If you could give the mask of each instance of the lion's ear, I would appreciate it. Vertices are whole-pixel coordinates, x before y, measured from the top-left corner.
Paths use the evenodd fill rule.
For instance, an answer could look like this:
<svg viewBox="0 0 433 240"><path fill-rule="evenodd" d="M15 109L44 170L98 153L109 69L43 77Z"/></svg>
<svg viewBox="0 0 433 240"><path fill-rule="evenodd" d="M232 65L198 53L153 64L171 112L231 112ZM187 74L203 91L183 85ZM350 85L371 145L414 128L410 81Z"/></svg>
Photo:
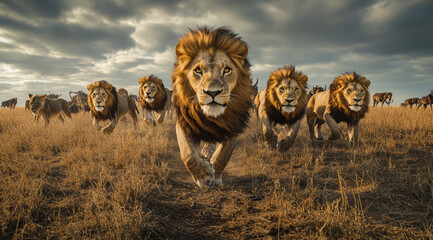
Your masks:
<svg viewBox="0 0 433 240"><path fill-rule="evenodd" d="M112 91L113 87L112 85L108 84L107 83L104 87L107 92L110 93Z"/></svg>
<svg viewBox="0 0 433 240"><path fill-rule="evenodd" d="M244 44L240 44L239 49L239 54L242 59L246 59L248 55L248 48L247 44L243 43Z"/></svg>
<svg viewBox="0 0 433 240"><path fill-rule="evenodd" d="M89 92L89 93L94 89L94 85L93 84L89 84L88 83L87 88Z"/></svg>
<svg viewBox="0 0 433 240"><path fill-rule="evenodd" d="M47 95L45 94L44 94L40 96L43 101L45 99Z"/></svg>
<svg viewBox="0 0 433 240"><path fill-rule="evenodd" d="M304 75L301 75L299 79L298 80L302 85L306 85L306 84L308 80L308 76Z"/></svg>
<svg viewBox="0 0 433 240"><path fill-rule="evenodd" d="M371 83L370 80L366 79L362 81L362 83L365 87L369 87Z"/></svg>
<svg viewBox="0 0 433 240"><path fill-rule="evenodd" d="M147 77L143 77L141 78L137 81L141 84L143 84L146 78Z"/></svg>
<svg viewBox="0 0 433 240"><path fill-rule="evenodd" d="M31 94L28 95L29 99L31 99L33 95Z"/></svg>
<svg viewBox="0 0 433 240"><path fill-rule="evenodd" d="M176 58L177 56L178 58L183 55L181 50L181 46L182 47L180 43L177 43L175 49Z"/></svg>

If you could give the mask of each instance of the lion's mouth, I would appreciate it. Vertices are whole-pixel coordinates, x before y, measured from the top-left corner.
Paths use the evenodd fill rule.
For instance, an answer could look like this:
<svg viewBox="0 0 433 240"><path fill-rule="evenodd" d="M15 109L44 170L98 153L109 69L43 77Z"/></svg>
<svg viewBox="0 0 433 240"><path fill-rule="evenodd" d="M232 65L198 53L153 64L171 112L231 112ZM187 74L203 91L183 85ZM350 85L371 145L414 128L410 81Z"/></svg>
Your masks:
<svg viewBox="0 0 433 240"><path fill-rule="evenodd" d="M224 114L227 104L221 104L214 101L213 101L210 103L201 105L201 108L204 114L211 117L217 117Z"/></svg>
<svg viewBox="0 0 433 240"><path fill-rule="evenodd" d="M210 102L212 103L205 104L203 105L208 105L212 107L213 106L219 106L226 107L227 106L226 102L225 104L221 104L215 101Z"/></svg>
<svg viewBox="0 0 433 240"><path fill-rule="evenodd" d="M282 105L282 111L290 113L291 112L295 111L296 107L297 106L287 105Z"/></svg>
<svg viewBox="0 0 433 240"><path fill-rule="evenodd" d="M354 105L349 105L349 108L353 111L357 111L361 110L361 105L357 104L352 104Z"/></svg>
<svg viewBox="0 0 433 240"><path fill-rule="evenodd" d="M146 101L150 103L152 103L154 100L154 98L150 97L146 97Z"/></svg>
<svg viewBox="0 0 433 240"><path fill-rule="evenodd" d="M98 111L103 111L104 110L104 106L95 106L95 110Z"/></svg>

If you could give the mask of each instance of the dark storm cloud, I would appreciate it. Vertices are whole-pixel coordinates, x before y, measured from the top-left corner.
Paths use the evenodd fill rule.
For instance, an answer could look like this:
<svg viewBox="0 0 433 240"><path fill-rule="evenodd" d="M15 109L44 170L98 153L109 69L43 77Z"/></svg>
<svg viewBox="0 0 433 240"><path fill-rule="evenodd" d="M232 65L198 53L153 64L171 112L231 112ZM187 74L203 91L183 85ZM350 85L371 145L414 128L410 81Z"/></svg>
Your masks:
<svg viewBox="0 0 433 240"><path fill-rule="evenodd" d="M134 46L134 42L130 36L134 30L132 27L111 25L91 27L72 23L67 24L57 21L44 23L39 26L2 16L0 16L0 24L2 28L12 32L11 35L15 35L19 39L27 46L32 47L36 47L41 44L45 45L55 51L70 55L89 57L100 57L104 54Z"/></svg>
<svg viewBox="0 0 433 240"><path fill-rule="evenodd" d="M76 73L81 68L85 67L86 65L80 62L80 59L68 58L61 58L61 59L50 57L34 55L28 55L20 53L15 53L0 51L2 61L12 65L20 69L25 69L26 73L30 74L34 74L38 76L61 76L66 73L69 74Z"/></svg>
<svg viewBox="0 0 433 240"><path fill-rule="evenodd" d="M23 16L28 16L29 18L36 17L38 18L42 16L48 18L58 18L63 12L69 8L68 1L56 0L47 0L27 1L7 0L3 0L0 6L5 10L15 12Z"/></svg>
<svg viewBox="0 0 433 240"><path fill-rule="evenodd" d="M26 74L32 74L39 79L68 79L69 75L72 87L75 81L84 82L88 79L108 79L120 88L122 84L129 86L135 85L138 76L154 73L164 78L164 83L170 85L170 74L174 60L174 53L166 54L168 49L172 52L177 41L188 29L206 24L212 26L229 26L249 44L249 58L253 65L253 76L260 78L259 87L263 89L270 72L283 65L294 64L310 77L311 84L327 84L337 75L346 71L357 71L372 79L371 91L395 90L404 98L404 93L421 91L430 83L433 72L433 32L431 28L433 24L433 0L402 1L371 0L365 1L334 0L326 1L307 0L279 1L244 0L200 1L192 0L170 1L135 0L115 1L96 0L58 1L54 0L34 1L7 0L0 3L0 34L5 40L0 39L0 64L5 64ZM50 81L36 81L36 85L48 88ZM409 78L414 83L409 91L406 83ZM34 86L24 83L20 89ZM62 89L60 85L52 88Z"/></svg>

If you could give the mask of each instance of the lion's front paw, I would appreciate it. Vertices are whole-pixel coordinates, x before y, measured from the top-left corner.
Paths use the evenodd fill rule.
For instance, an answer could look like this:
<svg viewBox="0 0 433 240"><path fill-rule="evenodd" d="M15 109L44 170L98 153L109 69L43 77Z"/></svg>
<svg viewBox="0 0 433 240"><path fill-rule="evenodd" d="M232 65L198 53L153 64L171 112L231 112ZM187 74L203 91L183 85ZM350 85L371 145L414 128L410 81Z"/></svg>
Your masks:
<svg viewBox="0 0 433 240"><path fill-rule="evenodd" d="M203 164L201 166L200 172L194 176L193 174L193 177L196 183L200 188L205 189L210 189L213 185L214 179L214 175L215 171L213 168L212 164L206 161L202 161Z"/></svg>
<svg viewBox="0 0 433 240"><path fill-rule="evenodd" d="M281 140L277 145L277 149L281 152L287 151L287 150L293 146L294 142L294 140L289 138L285 138Z"/></svg>
<svg viewBox="0 0 433 240"><path fill-rule="evenodd" d="M114 127L110 126L108 126L104 128L103 127L102 132L106 134L110 134L114 131Z"/></svg>
<svg viewBox="0 0 433 240"><path fill-rule="evenodd" d="M331 131L331 135L329 136L329 140L336 140L340 138L341 136L341 130L337 130L335 131Z"/></svg>
<svg viewBox="0 0 433 240"><path fill-rule="evenodd" d="M218 176L216 176L213 182L213 187L217 187L221 185L222 183L222 175Z"/></svg>

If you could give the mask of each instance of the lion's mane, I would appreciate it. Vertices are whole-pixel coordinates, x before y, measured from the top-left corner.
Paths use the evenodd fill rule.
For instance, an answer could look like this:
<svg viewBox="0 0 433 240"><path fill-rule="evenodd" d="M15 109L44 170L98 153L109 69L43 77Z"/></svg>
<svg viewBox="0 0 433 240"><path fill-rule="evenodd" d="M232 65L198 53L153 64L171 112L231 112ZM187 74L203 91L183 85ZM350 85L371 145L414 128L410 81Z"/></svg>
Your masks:
<svg viewBox="0 0 433 240"><path fill-rule="evenodd" d="M251 105L250 97L252 89L252 82L250 78L250 64L247 59L248 51L248 45L230 30L223 28L214 29L206 27L201 27L196 30L192 30L182 37L176 47L176 52L177 60L175 64L172 76L173 90L173 101L179 124L185 131L197 141L202 140L209 142L222 142L238 135L244 131L249 119L249 109ZM240 75L236 85L231 94L231 99L226 108L224 114L215 118L207 116L203 113L201 108L195 100L196 94L189 82L187 76L187 67L197 54L202 51L207 51L212 57L217 51L221 51L227 54L239 70Z"/></svg>
<svg viewBox="0 0 433 240"><path fill-rule="evenodd" d="M139 91L140 103L142 107L143 108L151 110L158 112L164 110L168 96L163 83L161 79L160 79L154 75L148 75L150 76L146 76L139 79L140 87ZM156 85L157 89L156 96L155 94L154 100L151 104L145 100L145 95L142 88L145 83L147 83L148 82L152 82Z"/></svg>
<svg viewBox="0 0 433 240"><path fill-rule="evenodd" d="M104 80L101 80L88 85L89 92L88 97L88 104L91 110L91 115L97 119L104 120L110 119L108 120L113 120L115 117L116 113L118 110L118 100L116 88ZM92 94L95 88L103 88L107 90L107 89L111 87L111 91L110 92L106 91L108 92L108 97L106 102L105 103L104 110L102 111L96 111L95 107L92 100L93 99Z"/></svg>
<svg viewBox="0 0 433 240"><path fill-rule="evenodd" d="M369 90L365 84L366 78L360 75L355 72L351 73L346 73L335 78L331 85L329 89L330 93L329 103L331 111L331 115L337 122L341 122L356 123L365 116L365 113L368 112L368 108L370 99ZM365 93L361 110L356 112L350 110L348 103L341 91L344 87L351 82L360 83L365 89Z"/></svg>
<svg viewBox="0 0 433 240"><path fill-rule="evenodd" d="M265 102L265 110L268 116L271 121L280 124L286 124L291 125L301 119L305 115L306 107L308 100L308 96L306 90L306 80L304 83L298 80L304 76L302 72L295 72L295 66L291 65L276 70L272 72L269 78L265 94L266 95ZM298 103L296 106L295 111L289 113L282 111L282 107L277 95L275 89L282 79L288 79L286 78L292 79L298 82L301 88L301 94L298 99Z"/></svg>

